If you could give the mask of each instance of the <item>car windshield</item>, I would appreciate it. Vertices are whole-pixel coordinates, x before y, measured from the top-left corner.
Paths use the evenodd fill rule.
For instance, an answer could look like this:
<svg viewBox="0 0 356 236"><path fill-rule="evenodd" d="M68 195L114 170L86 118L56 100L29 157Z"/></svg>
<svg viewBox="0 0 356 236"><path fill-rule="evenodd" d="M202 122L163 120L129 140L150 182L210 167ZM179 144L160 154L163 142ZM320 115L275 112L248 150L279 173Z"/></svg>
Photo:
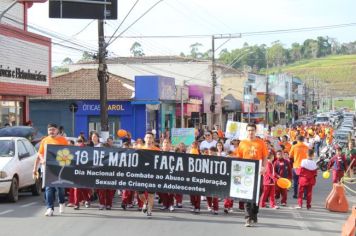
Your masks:
<svg viewBox="0 0 356 236"><path fill-rule="evenodd" d="M3 157L13 157L15 153L15 150L14 141L10 140L0 140L0 158Z"/></svg>
<svg viewBox="0 0 356 236"><path fill-rule="evenodd" d="M327 117L317 117L316 121L319 122L326 122L330 119Z"/></svg>

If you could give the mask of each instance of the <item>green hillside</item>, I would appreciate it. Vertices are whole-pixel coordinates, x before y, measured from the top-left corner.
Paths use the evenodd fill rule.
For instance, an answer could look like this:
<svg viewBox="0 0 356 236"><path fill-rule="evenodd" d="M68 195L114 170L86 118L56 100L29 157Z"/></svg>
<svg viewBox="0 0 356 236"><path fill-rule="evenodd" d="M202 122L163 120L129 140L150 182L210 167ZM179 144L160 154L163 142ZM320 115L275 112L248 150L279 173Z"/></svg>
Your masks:
<svg viewBox="0 0 356 236"><path fill-rule="evenodd" d="M312 82L314 77L316 80L316 84L322 91L327 86L334 96L356 96L356 55L345 55L341 56L330 56L321 58L306 60L302 60L292 64L283 67L277 68L273 68L269 70L270 73L275 72L284 72L289 73L302 79L307 81L308 85Z"/></svg>

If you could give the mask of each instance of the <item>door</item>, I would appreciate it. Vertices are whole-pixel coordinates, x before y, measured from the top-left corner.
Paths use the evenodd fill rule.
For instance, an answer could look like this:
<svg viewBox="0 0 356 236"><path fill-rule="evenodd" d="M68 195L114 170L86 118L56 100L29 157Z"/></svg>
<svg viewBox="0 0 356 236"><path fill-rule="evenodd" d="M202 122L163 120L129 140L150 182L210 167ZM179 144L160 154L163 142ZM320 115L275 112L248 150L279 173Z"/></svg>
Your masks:
<svg viewBox="0 0 356 236"><path fill-rule="evenodd" d="M34 163L34 159L32 158L30 153L26 148L23 140L18 140L17 142L18 152L19 174L18 172L19 178L19 188L30 185L34 182L32 176L32 171Z"/></svg>
<svg viewBox="0 0 356 236"><path fill-rule="evenodd" d="M108 121L109 131L109 135L113 137L116 137L116 131L121 128L121 125L120 120L118 116L109 116ZM88 132L96 130L99 134L101 130L101 125L100 116L89 116L89 120L88 129L90 131ZM105 141L107 140L102 140Z"/></svg>

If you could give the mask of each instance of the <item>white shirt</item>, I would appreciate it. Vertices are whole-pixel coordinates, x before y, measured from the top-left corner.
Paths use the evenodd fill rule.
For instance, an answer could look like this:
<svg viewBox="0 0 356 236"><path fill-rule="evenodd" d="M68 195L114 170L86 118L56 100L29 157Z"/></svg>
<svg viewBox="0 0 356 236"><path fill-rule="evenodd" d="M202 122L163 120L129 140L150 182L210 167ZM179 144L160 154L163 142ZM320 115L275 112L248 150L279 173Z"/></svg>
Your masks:
<svg viewBox="0 0 356 236"><path fill-rule="evenodd" d="M209 142L206 140L204 140L200 145L200 150L208 149L208 150L212 147L216 147L217 142L216 140L212 140Z"/></svg>
<svg viewBox="0 0 356 236"><path fill-rule="evenodd" d="M305 168L309 170L313 170L317 169L317 165L316 165L315 161L307 159L303 159L301 163L301 167Z"/></svg>

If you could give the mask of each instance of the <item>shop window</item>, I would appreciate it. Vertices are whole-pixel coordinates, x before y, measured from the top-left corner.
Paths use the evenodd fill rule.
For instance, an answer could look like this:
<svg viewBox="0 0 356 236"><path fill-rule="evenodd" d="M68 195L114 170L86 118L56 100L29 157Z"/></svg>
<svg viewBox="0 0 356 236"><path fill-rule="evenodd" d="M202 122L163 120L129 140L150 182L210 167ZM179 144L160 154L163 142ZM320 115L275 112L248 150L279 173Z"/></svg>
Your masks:
<svg viewBox="0 0 356 236"><path fill-rule="evenodd" d="M121 128L121 125L119 117L115 116L109 116L108 121L109 131L109 135L115 137L116 137L116 131ZM88 128L89 132L94 130L100 133L101 129L101 123L100 116L89 116L89 121Z"/></svg>
<svg viewBox="0 0 356 236"><path fill-rule="evenodd" d="M0 127L2 127L6 125L15 126L22 125L23 123L23 102L15 101L0 101Z"/></svg>

